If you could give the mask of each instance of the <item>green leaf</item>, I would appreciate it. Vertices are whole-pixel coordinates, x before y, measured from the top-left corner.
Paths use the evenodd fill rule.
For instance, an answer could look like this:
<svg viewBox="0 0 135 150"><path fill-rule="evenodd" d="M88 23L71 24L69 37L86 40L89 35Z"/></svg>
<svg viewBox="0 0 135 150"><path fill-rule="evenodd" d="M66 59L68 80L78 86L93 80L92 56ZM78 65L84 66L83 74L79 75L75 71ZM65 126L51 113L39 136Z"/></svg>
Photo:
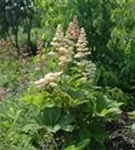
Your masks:
<svg viewBox="0 0 135 150"><path fill-rule="evenodd" d="M87 149L90 143L90 139L86 139L82 141L78 144L78 145L76 149L77 150L82 150Z"/></svg>
<svg viewBox="0 0 135 150"><path fill-rule="evenodd" d="M33 105L34 105L40 110L45 106L43 105L45 100L44 95L41 93L37 93L32 95L31 93L31 95L27 94L25 96L24 95L22 99L25 101L26 101L32 104Z"/></svg>
<svg viewBox="0 0 135 150"><path fill-rule="evenodd" d="M40 113L40 117L43 123L50 128L51 131L56 132L59 130L63 130L68 132L72 132L73 130L73 126L70 124L74 121L74 117L72 115L68 114L67 115L63 114L62 115L62 111L61 108L56 107L52 105L52 107L45 107L43 111Z"/></svg>
<svg viewBox="0 0 135 150"><path fill-rule="evenodd" d="M135 111L131 112L128 113L128 114L131 119L135 119Z"/></svg>
<svg viewBox="0 0 135 150"><path fill-rule="evenodd" d="M64 149L65 150L83 150L87 149L90 143L90 140L88 139L81 141L77 146L73 145L71 145Z"/></svg>
<svg viewBox="0 0 135 150"><path fill-rule="evenodd" d="M61 125L61 129L68 132L72 132L74 128L72 125Z"/></svg>
<svg viewBox="0 0 135 150"><path fill-rule="evenodd" d="M134 122L131 126L131 130L132 130L134 134L135 132L135 124Z"/></svg>
<svg viewBox="0 0 135 150"><path fill-rule="evenodd" d="M90 138L90 132L85 126L80 130L79 135L81 140L88 139Z"/></svg>
<svg viewBox="0 0 135 150"><path fill-rule="evenodd" d="M53 131L56 132L61 129L61 126L58 124L57 124L53 127Z"/></svg>
<svg viewBox="0 0 135 150"><path fill-rule="evenodd" d="M103 145L104 142L108 135L105 129L104 124L105 123L97 122L92 122L94 123L90 125L91 129L91 136L95 138L94 139L102 145Z"/></svg>
<svg viewBox="0 0 135 150"><path fill-rule="evenodd" d="M71 145L69 146L63 150L77 150L74 145Z"/></svg>
<svg viewBox="0 0 135 150"><path fill-rule="evenodd" d="M59 119L61 115L61 109L57 107L45 107L42 113L41 113L43 120L44 124L48 125L49 126L53 126L57 124L57 122Z"/></svg>
<svg viewBox="0 0 135 150"><path fill-rule="evenodd" d="M103 109L99 115L105 117L110 117L108 118L115 117L121 114L121 110L118 108L114 108L106 109L107 108Z"/></svg>
<svg viewBox="0 0 135 150"><path fill-rule="evenodd" d="M74 121L74 117L72 115L68 114L69 115L65 115L61 116L60 121L59 119L59 124L64 125L66 125L72 123Z"/></svg>

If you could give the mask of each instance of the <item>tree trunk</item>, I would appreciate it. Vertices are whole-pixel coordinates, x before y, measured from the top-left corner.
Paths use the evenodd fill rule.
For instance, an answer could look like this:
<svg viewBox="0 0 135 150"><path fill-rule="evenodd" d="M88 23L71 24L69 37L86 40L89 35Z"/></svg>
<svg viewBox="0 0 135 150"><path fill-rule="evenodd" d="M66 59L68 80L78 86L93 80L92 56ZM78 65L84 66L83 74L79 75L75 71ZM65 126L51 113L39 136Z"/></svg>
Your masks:
<svg viewBox="0 0 135 150"><path fill-rule="evenodd" d="M14 31L15 39L15 47L17 48L17 52L19 56L20 54L20 50L18 38L18 26L16 26Z"/></svg>

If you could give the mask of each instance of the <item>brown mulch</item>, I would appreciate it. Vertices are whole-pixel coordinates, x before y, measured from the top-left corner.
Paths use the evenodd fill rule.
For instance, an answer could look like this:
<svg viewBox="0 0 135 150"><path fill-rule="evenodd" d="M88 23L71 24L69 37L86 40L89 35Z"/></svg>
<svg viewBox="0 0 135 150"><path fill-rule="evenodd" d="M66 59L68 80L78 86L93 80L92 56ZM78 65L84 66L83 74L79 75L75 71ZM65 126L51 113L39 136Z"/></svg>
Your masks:
<svg viewBox="0 0 135 150"><path fill-rule="evenodd" d="M131 124L135 122L129 118L127 114L128 113L124 113L124 115L123 113L120 121L116 121L110 122L107 124L107 129L109 134L109 138L106 142L105 145L106 143L107 150L135 150L135 135L131 130L130 125L133 125Z"/></svg>

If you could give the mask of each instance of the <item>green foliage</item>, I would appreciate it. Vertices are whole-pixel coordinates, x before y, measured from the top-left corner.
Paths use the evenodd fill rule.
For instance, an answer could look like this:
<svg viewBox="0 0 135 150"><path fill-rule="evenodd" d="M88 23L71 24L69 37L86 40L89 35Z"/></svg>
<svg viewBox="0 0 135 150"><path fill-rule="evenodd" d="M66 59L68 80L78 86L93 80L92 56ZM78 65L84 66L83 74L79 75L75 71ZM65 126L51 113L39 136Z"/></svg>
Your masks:
<svg viewBox="0 0 135 150"><path fill-rule="evenodd" d="M66 29L69 23L73 17L76 13L76 5L75 1L66 0L58 1L60 0L53 1L55 0L46 0L48 1L40 0L36 0L35 3L36 8L38 11L38 16L40 20L40 24L41 28L33 28L32 31L32 35L36 37L36 38L41 35L42 35L43 38L45 42L45 44L46 48L49 44L50 46L50 41L51 41L53 36L54 36L55 31L58 24L62 24L64 27L64 29Z"/></svg>
<svg viewBox="0 0 135 150"><path fill-rule="evenodd" d="M73 81L69 83L69 79L65 80L64 78L64 85L60 85L59 89L52 90L46 94L46 92L40 92L40 91L31 96L27 95L25 95L25 100L29 101L31 103L41 109L38 121L43 125L47 126L47 127L49 131L54 133L54 135L63 130L66 135L66 132L72 132L72 136L74 136L67 139L71 139L66 141L68 144L72 144L72 140L76 143L85 139L89 139L91 144L95 141L100 144L103 144L105 139L107 138L107 134L105 130L104 126L106 122L113 119L117 119L121 113L121 110L118 108L124 103L119 103L109 99L109 97L100 90L97 90L85 84L76 87L78 81L77 80L73 80ZM37 102L43 101L45 101L41 104Z"/></svg>
<svg viewBox="0 0 135 150"><path fill-rule="evenodd" d="M85 139L87 140L84 140L81 142L76 146L73 145L69 146L63 150L83 150L87 148L90 142L89 139Z"/></svg>
<svg viewBox="0 0 135 150"><path fill-rule="evenodd" d="M50 126L50 131L51 129L53 133L54 131L54 133L60 130L65 130L63 131L71 132L73 130L73 126L71 124L73 121L74 120L72 116L68 114L64 115L66 114L62 114L62 110L60 108L56 107L45 107L43 111L43 112L40 113L40 116L39 116L43 123L44 124L48 126L49 128Z"/></svg>
<svg viewBox="0 0 135 150"><path fill-rule="evenodd" d="M95 146L95 144L104 147L104 142L108 136L106 131L105 126L106 122L111 120L118 119L121 113L120 107L124 103L116 101L119 97L114 101L112 98L115 98L115 95L110 95L114 93L110 89L105 91L103 91L101 87L96 87L94 83L90 82L90 81L86 76L86 78L81 75L84 69L78 67L78 65L75 65L76 61L73 56L72 62L63 69L64 73L60 76L59 82L55 88L45 84L42 86L37 87L33 86L29 88L28 92L26 92L22 98L23 100L28 102L33 105L37 107L37 112L39 113L37 121L41 126L45 126L49 132L53 135L55 140L63 138L63 142L59 144L60 149L61 147L69 149L93 149ZM52 79L53 74L50 73L40 80L36 82L42 83L47 82L47 78L51 82L53 82ZM57 63L57 59L53 72L54 72L60 68ZM69 136L68 132L72 133ZM56 146L51 146L54 148ZM47 63L49 64L49 60ZM74 70L74 74L72 73ZM110 94L109 94L109 90L110 90Z"/></svg>
<svg viewBox="0 0 135 150"><path fill-rule="evenodd" d="M29 105L29 107L25 105L20 102L17 102L17 100L13 100L11 96L9 97L8 97L6 101L2 103L0 103L0 109L1 107L0 114L0 140L0 149L3 150L8 149L6 150L22 149L22 148L31 150L35 150L35 149L31 144L32 139L32 135L36 132L38 128L35 128L36 126L39 127L38 126L34 120L34 116L31 115L32 114L34 115L34 110L33 112ZM26 135L27 131L25 130L25 126L29 124L33 124L33 126L35 126L32 131L30 136Z"/></svg>
<svg viewBox="0 0 135 150"><path fill-rule="evenodd" d="M134 0L115 0L117 1L107 0L58 0L12 1L13 0L1 1L0 32L0 36L6 39L11 38L12 42L19 49L20 48L18 42L27 46L24 51L28 51L31 46L31 42L36 43L38 38L42 37L44 47L41 58L37 56L33 58L27 58L27 63L22 60L10 59L11 56L5 59L6 53L11 51L9 49L14 50L13 47L0 45L0 70L0 150L20 150L24 149L29 150L44 149L60 150L58 149L69 150L82 150L87 149L89 150L98 149L105 150L104 141L109 138L106 129L106 123L119 118L123 110L135 110L134 99L135 80L134 41L134 28L135 20L134 13L135 4ZM77 15L79 22L79 26L85 26L88 39L88 48L92 55L88 55L88 59L93 61L96 65L97 70L95 78L92 83L82 76L83 68L79 68L77 65L78 60L73 59L63 70L56 88L46 85L40 89L36 87L32 84L36 79L41 77L50 72L62 71L55 57L48 54L51 50L50 43L54 34L58 24L63 24L64 34L73 15ZM134 111L129 114L130 119L135 119L135 114ZM131 128L134 133L135 130L135 124L132 124ZM1 97L3 90L5 95ZM74 52L76 52L76 47L74 46ZM35 46L33 51L37 51ZM15 39L12 39L14 34Z"/></svg>

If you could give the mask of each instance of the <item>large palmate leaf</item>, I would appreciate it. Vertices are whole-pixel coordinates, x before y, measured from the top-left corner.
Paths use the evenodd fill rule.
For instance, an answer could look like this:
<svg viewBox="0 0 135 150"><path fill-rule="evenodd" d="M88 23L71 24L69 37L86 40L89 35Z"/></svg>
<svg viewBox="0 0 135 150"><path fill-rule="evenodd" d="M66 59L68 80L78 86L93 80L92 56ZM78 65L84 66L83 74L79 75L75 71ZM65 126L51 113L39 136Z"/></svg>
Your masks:
<svg viewBox="0 0 135 150"><path fill-rule="evenodd" d="M82 141L76 146L75 145L71 145L64 149L65 150L82 150L87 149L90 143L90 140L88 139L86 139Z"/></svg>
<svg viewBox="0 0 135 150"><path fill-rule="evenodd" d="M70 124L74 121L74 117L72 115L68 114L64 114L62 113L62 109L58 107L54 106L49 106L51 107L45 107L43 111L40 113L40 117L43 123L44 124L50 128L53 132L57 132L59 130L63 130L69 132L71 132L73 130L73 126Z"/></svg>

